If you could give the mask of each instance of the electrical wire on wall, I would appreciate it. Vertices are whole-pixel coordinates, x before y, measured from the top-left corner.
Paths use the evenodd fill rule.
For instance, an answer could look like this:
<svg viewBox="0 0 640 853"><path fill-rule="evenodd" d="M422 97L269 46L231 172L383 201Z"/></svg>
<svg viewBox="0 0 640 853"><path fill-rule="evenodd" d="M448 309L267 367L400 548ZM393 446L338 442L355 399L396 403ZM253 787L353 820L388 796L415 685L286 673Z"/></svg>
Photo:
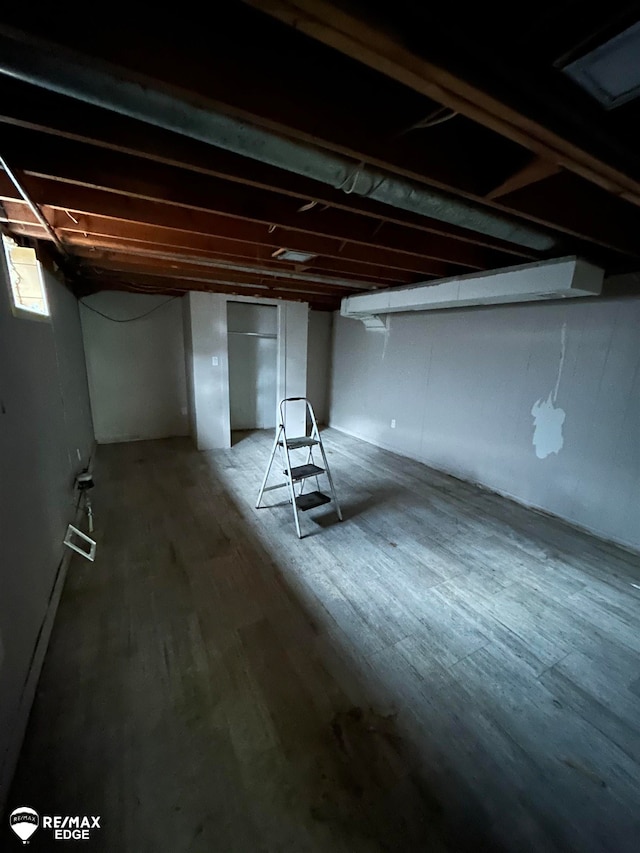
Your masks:
<svg viewBox="0 0 640 853"><path fill-rule="evenodd" d="M80 304L85 308L112 322L121 323L133 322L144 318L155 312L156 310L181 297L177 296L173 296L146 312L134 317L121 319L112 317L107 315L95 308L89 305L84 300L79 300Z"/></svg>

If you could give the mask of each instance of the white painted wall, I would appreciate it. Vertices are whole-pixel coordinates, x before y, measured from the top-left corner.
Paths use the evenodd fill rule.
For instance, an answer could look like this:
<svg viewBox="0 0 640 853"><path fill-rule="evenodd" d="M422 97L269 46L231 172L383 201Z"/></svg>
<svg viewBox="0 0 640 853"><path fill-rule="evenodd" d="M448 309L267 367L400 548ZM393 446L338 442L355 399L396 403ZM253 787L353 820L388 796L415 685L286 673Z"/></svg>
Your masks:
<svg viewBox="0 0 640 853"><path fill-rule="evenodd" d="M52 316L50 322L12 317L4 253L0 254L0 814L17 758L57 602L57 594L64 580L62 544L67 524L74 520L73 486L76 474L89 464L93 448L93 434L77 299L50 273L43 274Z"/></svg>
<svg viewBox="0 0 640 853"><path fill-rule="evenodd" d="M331 374L331 356L333 316L331 312L314 311L310 310L309 316L307 380L307 394L313 406L318 422L325 424L329 422L329 397Z"/></svg>
<svg viewBox="0 0 640 853"><path fill-rule="evenodd" d="M279 374L278 399L307 396L308 333L309 311L308 303L280 302L279 309L278 343L279 347ZM289 436L305 435L306 425L306 404L294 402L286 405L285 412L286 429Z"/></svg>
<svg viewBox="0 0 640 853"><path fill-rule="evenodd" d="M580 301L395 315L389 318L387 332L367 332L359 321L335 317L331 425L354 435L545 510L622 544L640 549L640 299L584 300Z"/></svg>
<svg viewBox="0 0 640 853"><path fill-rule="evenodd" d="M262 300L193 291L187 295L191 337L186 347L192 354L192 377L194 396L193 408L197 448L203 450L231 447L229 392L228 333L227 302L232 301L276 306L278 311L277 397L306 395L307 359L308 305L267 299ZM304 408L295 404L288 411L288 428L292 434L300 434L304 427Z"/></svg>
<svg viewBox="0 0 640 853"><path fill-rule="evenodd" d="M196 434L195 403L194 371L193 366L193 339L191 319L191 312L189 306L189 300L188 295L182 298L183 333L184 351L184 365L186 384L188 419L188 426L189 434L194 438Z"/></svg>
<svg viewBox="0 0 640 853"><path fill-rule="evenodd" d="M105 443L185 435L189 433L182 299L169 300L164 296L105 291L84 299L88 305L108 316L122 320L138 317L156 308L151 314L131 322L113 322L82 306L81 314L96 442Z"/></svg>
<svg viewBox="0 0 640 853"><path fill-rule="evenodd" d="M186 345L193 355L191 367L194 396L193 405L194 437L199 450L231 447L229 391L226 295L200 292L190 292L186 298L190 319L191 340Z"/></svg>

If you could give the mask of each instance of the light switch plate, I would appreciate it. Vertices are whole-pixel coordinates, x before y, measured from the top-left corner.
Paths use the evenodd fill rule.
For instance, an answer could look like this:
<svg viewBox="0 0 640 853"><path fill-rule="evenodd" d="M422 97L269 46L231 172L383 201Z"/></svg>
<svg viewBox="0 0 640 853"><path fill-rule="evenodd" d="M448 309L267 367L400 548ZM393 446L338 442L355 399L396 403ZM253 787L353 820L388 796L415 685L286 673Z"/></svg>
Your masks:
<svg viewBox="0 0 640 853"><path fill-rule="evenodd" d="M212 365L214 366L218 366L218 357L214 356L212 358Z"/></svg>

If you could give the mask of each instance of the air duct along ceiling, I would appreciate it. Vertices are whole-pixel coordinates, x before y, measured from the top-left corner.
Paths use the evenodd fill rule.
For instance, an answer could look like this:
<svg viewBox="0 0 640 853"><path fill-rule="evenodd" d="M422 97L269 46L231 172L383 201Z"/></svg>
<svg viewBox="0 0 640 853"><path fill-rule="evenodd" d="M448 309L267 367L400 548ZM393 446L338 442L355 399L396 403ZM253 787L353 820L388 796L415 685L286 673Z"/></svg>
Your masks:
<svg viewBox="0 0 640 853"><path fill-rule="evenodd" d="M392 288L342 299L341 316L368 321L372 316L399 312L432 310L461 307L503 304L599 295L601 291L604 275L604 270L575 257L566 257L561 259L518 266L486 273L472 274L423 284Z"/></svg>
<svg viewBox="0 0 640 853"><path fill-rule="evenodd" d="M550 252L555 248L556 238L542 229L420 183L399 177L315 146L284 137L234 117L194 103L149 85L126 79L118 68L93 68L86 57L73 56L67 51L47 52L21 42L18 36L6 28L0 28L0 74L121 114L319 182L350 194L359 195L387 205L541 252Z"/></svg>

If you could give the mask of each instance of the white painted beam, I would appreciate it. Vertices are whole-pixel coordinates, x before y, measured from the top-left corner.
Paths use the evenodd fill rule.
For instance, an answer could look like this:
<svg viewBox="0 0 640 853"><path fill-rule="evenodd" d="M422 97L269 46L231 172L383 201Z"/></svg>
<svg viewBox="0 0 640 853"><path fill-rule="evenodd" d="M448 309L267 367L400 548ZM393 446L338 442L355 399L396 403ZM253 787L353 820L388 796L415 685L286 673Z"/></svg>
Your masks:
<svg viewBox="0 0 640 853"><path fill-rule="evenodd" d="M484 272L402 287L390 288L343 299L341 305L341 316L364 320L377 315L401 312L434 310L450 308L536 301L548 299L571 298L597 295L601 292L604 273L602 269L574 256L513 267L489 272Z"/></svg>

